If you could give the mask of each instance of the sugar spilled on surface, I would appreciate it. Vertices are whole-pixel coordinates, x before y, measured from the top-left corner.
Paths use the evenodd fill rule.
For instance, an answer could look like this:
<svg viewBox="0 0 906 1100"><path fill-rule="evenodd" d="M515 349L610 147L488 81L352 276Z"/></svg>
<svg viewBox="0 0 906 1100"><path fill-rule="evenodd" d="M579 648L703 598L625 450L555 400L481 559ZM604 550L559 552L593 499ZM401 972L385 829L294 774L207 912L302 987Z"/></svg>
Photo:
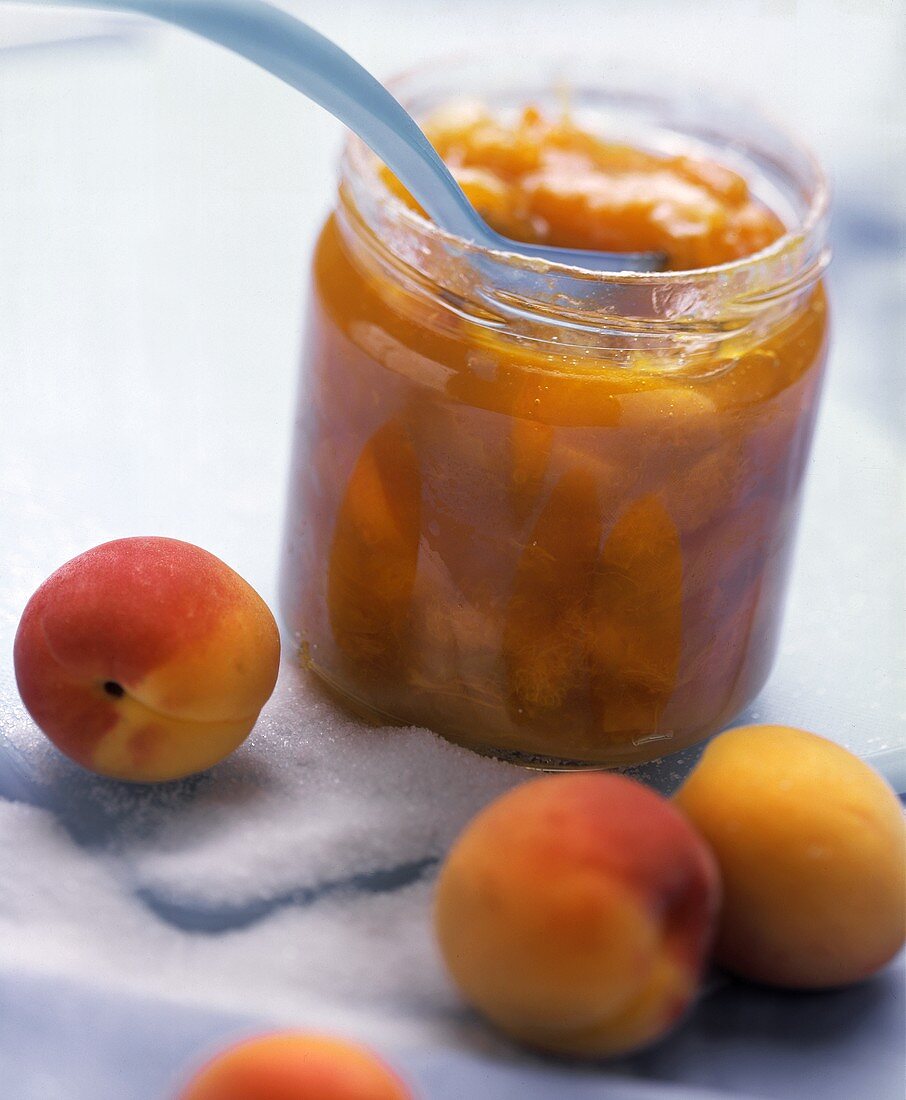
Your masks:
<svg viewBox="0 0 906 1100"><path fill-rule="evenodd" d="M65 760L36 730L11 692L4 691L0 775L0 967L46 973L222 1010L237 1010L312 1026L343 1027L387 1041L426 1042L437 1027L468 1027L458 999L443 973L431 932L432 889L438 863L468 820L493 798L536 774L450 745L427 730L374 728L343 715L304 673L285 662L276 691L247 743L229 759L202 776L150 788L95 778ZM676 758L644 773L664 788L674 786L689 763Z"/></svg>
<svg viewBox="0 0 906 1100"><path fill-rule="evenodd" d="M524 771L450 745L425 730L372 729L345 717L298 670L284 664L277 690L248 742L232 758L200 777L151 789L104 781L82 772L47 745L12 700L5 700L6 743L0 806L0 966L47 972L216 1007L394 1038L396 1024L411 1042L416 1019L426 1036L438 1021L461 1011L437 959L429 926L432 884L437 863L467 820L493 797L528 777Z"/></svg>

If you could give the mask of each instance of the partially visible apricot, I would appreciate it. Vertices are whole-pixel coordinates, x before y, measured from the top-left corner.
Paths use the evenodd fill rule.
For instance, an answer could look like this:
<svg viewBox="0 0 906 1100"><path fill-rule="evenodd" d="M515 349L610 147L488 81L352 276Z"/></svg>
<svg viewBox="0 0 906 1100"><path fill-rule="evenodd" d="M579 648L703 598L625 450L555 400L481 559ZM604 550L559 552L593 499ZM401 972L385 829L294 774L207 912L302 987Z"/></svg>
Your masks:
<svg viewBox="0 0 906 1100"><path fill-rule="evenodd" d="M882 777L841 746L809 732L780 726L751 726L731 730L714 739L674 800L713 848L721 868L725 898L716 947L716 960L731 972L753 980L789 988L822 988L856 982L879 970L902 946L906 932L906 834L900 802Z"/></svg>
<svg viewBox="0 0 906 1100"><path fill-rule="evenodd" d="M411 1094L399 1078L367 1048L355 1043L327 1036L297 1032L283 1032L252 1039L233 1046L215 1057L195 1076L179 1095L179 1100L411 1100Z"/></svg>

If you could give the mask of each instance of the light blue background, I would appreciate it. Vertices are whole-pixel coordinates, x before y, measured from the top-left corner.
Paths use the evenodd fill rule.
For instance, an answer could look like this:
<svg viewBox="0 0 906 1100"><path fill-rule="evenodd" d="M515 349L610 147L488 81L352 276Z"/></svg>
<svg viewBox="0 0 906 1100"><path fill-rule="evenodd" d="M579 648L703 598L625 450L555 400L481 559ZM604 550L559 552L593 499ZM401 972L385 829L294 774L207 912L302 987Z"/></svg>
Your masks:
<svg viewBox="0 0 906 1100"><path fill-rule="evenodd" d="M316 109L242 63L185 36L125 21L68 16L68 27L98 35L70 46L22 46L23 38L53 37L60 24L0 5L0 64L0 820L0 1095L6 1100L153 1099L221 1038L276 1024L326 1022L374 1043L430 1097L737 1097L900 1100L904 1070L902 965L854 991L787 996L734 984L717 985L688 1024L654 1051L609 1069L577 1070L516 1052L459 1009L418 930L434 862L473 806L520 778L508 769L442 750L424 733L405 743L371 738L354 767L355 731L335 723L287 670L270 717L236 758L204 779L155 795L86 779L45 749L21 709L12 680L10 643L26 597L62 560L108 537L161 532L207 546L251 580L272 604L307 257L330 194L340 130ZM791 600L776 671L748 717L806 725L862 752L898 744L903 738L902 477L904 167L895 159L906 146L899 5L542 3L312 2L303 5L308 19L381 74L469 46L525 53L537 42L681 67L755 95L809 136L835 177L834 351L810 477ZM332 936L348 935L350 966L370 957L357 985L331 987L330 959L308 985L244 971L247 989L224 980L237 943L217 928L240 918L265 930L304 976L321 929L319 915L338 892ZM272 795L292 769L300 770L300 818L323 797L321 837L277 829L294 787ZM261 853L230 799L243 782L262 793ZM286 862L267 868L270 846L300 844L298 880L284 881ZM673 760L645 774L665 789L673 787L686 762ZM396 933L372 919L385 903L399 923ZM406 810L398 833L387 808L395 800ZM124 921L104 945L104 920ZM218 912L219 875L232 891ZM209 807L222 841L203 828ZM135 921L132 961L123 957ZM417 760L403 784L404 758Z"/></svg>

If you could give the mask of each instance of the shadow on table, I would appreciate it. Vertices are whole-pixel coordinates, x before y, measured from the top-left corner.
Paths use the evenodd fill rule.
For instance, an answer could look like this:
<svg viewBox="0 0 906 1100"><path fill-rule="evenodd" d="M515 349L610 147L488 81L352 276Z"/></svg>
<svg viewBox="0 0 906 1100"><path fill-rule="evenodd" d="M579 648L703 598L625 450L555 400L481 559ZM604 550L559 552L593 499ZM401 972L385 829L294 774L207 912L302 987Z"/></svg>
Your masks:
<svg viewBox="0 0 906 1100"><path fill-rule="evenodd" d="M411 1084L420 1100L718 1100L901 1100L905 1056L903 1046L903 958L871 982L846 991L792 995L731 982L706 1000L680 1031L648 1053L605 1066L584 1067L532 1056L497 1039L475 1020L466 1019L433 1048L377 1047ZM111 1096L140 1100L171 1100L175 1084L215 1050L239 1038L299 1021L235 1015L91 986L68 979L8 972L0 974L0 1038L5 1096L28 1100L64 1095L72 1100Z"/></svg>

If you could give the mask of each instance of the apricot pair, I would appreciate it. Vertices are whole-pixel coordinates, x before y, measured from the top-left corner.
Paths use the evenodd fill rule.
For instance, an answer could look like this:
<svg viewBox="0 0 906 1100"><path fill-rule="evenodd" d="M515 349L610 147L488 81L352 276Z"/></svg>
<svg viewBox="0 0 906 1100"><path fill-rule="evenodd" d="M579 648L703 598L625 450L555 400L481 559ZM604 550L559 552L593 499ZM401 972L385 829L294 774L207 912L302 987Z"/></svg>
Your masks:
<svg viewBox="0 0 906 1100"><path fill-rule="evenodd" d="M777 727L748 727L716 737L672 803L624 776L594 773L541 778L503 796L473 819L452 849L440 875L435 914L437 937L449 972L466 998L507 1034L534 1047L562 1054L597 1058L625 1053L661 1037L683 1014L696 996L709 957L739 976L788 988L821 988L859 981L881 968L903 945L906 895L903 816L896 796L878 774L838 745L809 733Z"/></svg>

